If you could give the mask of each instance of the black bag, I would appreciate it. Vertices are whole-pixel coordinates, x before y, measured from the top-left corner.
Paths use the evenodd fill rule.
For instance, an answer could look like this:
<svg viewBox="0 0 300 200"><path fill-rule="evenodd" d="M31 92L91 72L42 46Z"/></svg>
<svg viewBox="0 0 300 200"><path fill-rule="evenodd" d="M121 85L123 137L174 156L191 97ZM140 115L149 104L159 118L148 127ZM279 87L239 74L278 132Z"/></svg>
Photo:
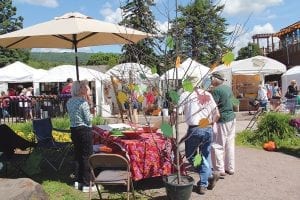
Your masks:
<svg viewBox="0 0 300 200"><path fill-rule="evenodd" d="M289 99L293 97L294 96L290 93L289 92L288 90L285 94L285 97Z"/></svg>

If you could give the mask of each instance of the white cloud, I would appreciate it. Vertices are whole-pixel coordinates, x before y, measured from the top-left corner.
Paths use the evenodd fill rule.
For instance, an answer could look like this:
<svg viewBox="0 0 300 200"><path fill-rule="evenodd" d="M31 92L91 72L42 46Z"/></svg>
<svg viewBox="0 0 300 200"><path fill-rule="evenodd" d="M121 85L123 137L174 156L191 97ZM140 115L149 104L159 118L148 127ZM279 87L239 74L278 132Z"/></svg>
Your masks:
<svg viewBox="0 0 300 200"><path fill-rule="evenodd" d="M251 31L247 32L246 31L245 29L240 28L240 30L236 39L234 42L233 46L235 47L233 51L236 56L238 51L239 50L243 47L247 46L248 44L253 42L252 37L253 35L258 34L270 33L274 33L276 32L272 25L269 23L267 23L263 25L255 25ZM267 39L260 39L259 42L260 48L265 47L267 47ZM278 44L279 39L277 38L273 38L274 43L277 44ZM233 31L235 27L232 26L228 28L228 31ZM270 38L269 40L269 45L273 45L270 43L272 42Z"/></svg>
<svg viewBox="0 0 300 200"><path fill-rule="evenodd" d="M55 8L59 6L58 0L17 0L17 1L30 4L35 5L37 5L47 7Z"/></svg>
<svg viewBox="0 0 300 200"><path fill-rule="evenodd" d="M220 0L220 4L225 4L224 11L225 14L231 15L235 15L244 13L248 14L253 12L255 13L264 11L266 8L279 5L283 3L283 0Z"/></svg>
<svg viewBox="0 0 300 200"><path fill-rule="evenodd" d="M106 21L108 22L117 24L118 23L122 20L122 10L120 8L116 8L115 10L112 9L112 5L110 3L106 2L102 7L100 11L100 14L104 17L104 21Z"/></svg>
<svg viewBox="0 0 300 200"><path fill-rule="evenodd" d="M30 51L35 52L49 52L62 53L67 52L74 53L76 52L72 49L67 49L51 48L34 48ZM85 47L81 48L78 48L78 52L85 52L89 53L93 52L93 49L90 47Z"/></svg>
<svg viewBox="0 0 300 200"><path fill-rule="evenodd" d="M168 21L163 22L157 21L156 20L156 25L158 29L159 30L163 33L166 33L171 25L170 23L168 28Z"/></svg>

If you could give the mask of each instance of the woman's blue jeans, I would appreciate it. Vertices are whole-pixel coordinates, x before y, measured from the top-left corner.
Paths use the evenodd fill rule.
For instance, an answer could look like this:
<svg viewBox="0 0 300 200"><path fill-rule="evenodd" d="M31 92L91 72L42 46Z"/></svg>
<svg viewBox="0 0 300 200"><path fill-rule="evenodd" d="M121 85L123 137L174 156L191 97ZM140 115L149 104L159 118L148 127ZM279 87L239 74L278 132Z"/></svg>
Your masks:
<svg viewBox="0 0 300 200"><path fill-rule="evenodd" d="M198 149L200 154L202 155L202 161L200 165L201 166L196 169L199 171L200 181L196 184L198 185L206 187L208 186L208 178L212 175L211 164L211 157L210 150L211 152L212 134L212 128L206 128L195 127L191 128L188 128L187 135L188 133L188 138L185 142L185 150L186 156L191 164L193 165L193 161L196 154ZM205 165L204 158L207 160L206 164Z"/></svg>

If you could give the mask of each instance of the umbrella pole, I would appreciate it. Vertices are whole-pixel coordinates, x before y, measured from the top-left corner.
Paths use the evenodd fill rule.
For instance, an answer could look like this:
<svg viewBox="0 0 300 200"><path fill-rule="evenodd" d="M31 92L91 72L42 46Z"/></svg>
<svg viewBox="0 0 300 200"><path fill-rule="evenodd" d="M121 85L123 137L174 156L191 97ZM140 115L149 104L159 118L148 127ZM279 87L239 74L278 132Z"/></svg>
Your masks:
<svg viewBox="0 0 300 200"><path fill-rule="evenodd" d="M78 59L77 44L76 34L73 34L73 42L75 50L75 58L76 72L77 81L79 81L79 72Z"/></svg>

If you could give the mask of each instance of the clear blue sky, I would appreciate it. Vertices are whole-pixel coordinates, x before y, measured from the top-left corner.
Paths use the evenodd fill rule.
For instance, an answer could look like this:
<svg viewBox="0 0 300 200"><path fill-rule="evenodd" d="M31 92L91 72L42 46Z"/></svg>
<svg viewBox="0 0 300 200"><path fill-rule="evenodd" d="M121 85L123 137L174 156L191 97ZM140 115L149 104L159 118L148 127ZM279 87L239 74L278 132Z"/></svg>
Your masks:
<svg viewBox="0 0 300 200"><path fill-rule="evenodd" d="M216 0L215 2L225 3L225 8L222 16L226 18L229 25L227 29L232 30L234 26L246 24L244 28L235 42L236 51L240 48L247 45L247 43L252 41L251 36L258 33L269 33L276 32L285 27L300 20L299 19L299 15L300 1L296 0ZM24 17L24 27L26 27L39 23L50 20L57 16L60 16L68 12L80 12L93 18L116 23L120 21L121 19L120 5L124 5L125 0L13 0L13 4L17 7L17 15L20 15ZM157 4L152 10L161 29L166 31L167 27L167 17L168 13L173 17L175 13L175 0L154 0ZM116 45L114 46L105 46L93 48L87 48L80 50L82 51L99 52L97 51L108 52L120 52L120 46ZM184 5L191 2L193 0L178 0L178 5Z"/></svg>

